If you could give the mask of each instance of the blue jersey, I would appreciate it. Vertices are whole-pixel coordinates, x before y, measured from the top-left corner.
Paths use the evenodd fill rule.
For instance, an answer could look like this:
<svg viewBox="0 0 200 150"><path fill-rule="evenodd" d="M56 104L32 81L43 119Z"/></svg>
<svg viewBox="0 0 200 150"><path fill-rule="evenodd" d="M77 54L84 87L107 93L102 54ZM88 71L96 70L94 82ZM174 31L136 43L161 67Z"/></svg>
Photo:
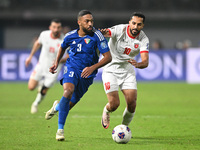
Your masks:
<svg viewBox="0 0 200 150"><path fill-rule="evenodd" d="M104 53L109 51L109 49L107 41L99 30L93 29L93 32L89 35L83 36L85 37L80 37L78 34L78 29L77 29L67 33L61 46L64 49L68 49L66 48L70 47L69 54L69 60L68 58L65 65L68 67L74 68L78 70L80 73L86 67L88 67L98 63L99 57L99 52L103 54ZM93 77L96 75L97 71L96 69L89 77Z"/></svg>

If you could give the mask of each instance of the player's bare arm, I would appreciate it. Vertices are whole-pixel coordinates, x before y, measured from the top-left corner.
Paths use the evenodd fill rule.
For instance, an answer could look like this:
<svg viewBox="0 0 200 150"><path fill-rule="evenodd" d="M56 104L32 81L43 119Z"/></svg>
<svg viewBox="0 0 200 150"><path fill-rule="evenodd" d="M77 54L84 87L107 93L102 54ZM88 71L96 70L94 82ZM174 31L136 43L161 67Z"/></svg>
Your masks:
<svg viewBox="0 0 200 150"><path fill-rule="evenodd" d="M27 68L30 63L32 59L32 58L37 51L41 46L41 45L38 41L37 39L34 44L30 54L28 58L27 58L25 62L25 65Z"/></svg>
<svg viewBox="0 0 200 150"><path fill-rule="evenodd" d="M109 34L109 29L105 28L106 29L99 29L104 36L105 37L111 37L110 32Z"/></svg>
<svg viewBox="0 0 200 150"><path fill-rule="evenodd" d="M65 57L63 57L60 61L60 63L65 63L68 58L69 58L69 54L67 53Z"/></svg>
<svg viewBox="0 0 200 150"><path fill-rule="evenodd" d="M51 72L53 74L57 72L56 70L60 61L63 56L65 52L65 48L64 50L61 46L58 51L57 57L55 63L49 68L49 72Z"/></svg>
<svg viewBox="0 0 200 150"><path fill-rule="evenodd" d="M93 73L94 70L98 70L97 69L102 67L108 63L111 62L112 58L109 50L108 52L101 54L105 57L102 59L97 63L89 67L84 68L81 75L82 78L86 78Z"/></svg>
<svg viewBox="0 0 200 150"><path fill-rule="evenodd" d="M134 68L138 68L142 69L148 67L149 61L149 54L147 53L143 53L139 54L141 55L141 60L143 61L139 62L135 61L137 60L131 59L127 61L132 64L134 66L136 67Z"/></svg>

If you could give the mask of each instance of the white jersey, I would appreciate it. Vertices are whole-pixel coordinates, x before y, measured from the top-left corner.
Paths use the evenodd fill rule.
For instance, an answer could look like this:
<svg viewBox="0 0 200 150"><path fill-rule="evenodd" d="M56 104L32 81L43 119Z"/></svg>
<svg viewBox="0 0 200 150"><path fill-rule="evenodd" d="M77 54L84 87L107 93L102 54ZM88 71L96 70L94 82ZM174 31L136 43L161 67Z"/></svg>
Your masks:
<svg viewBox="0 0 200 150"><path fill-rule="evenodd" d="M130 35L129 35L128 31L129 29L129 25L127 24L120 24L122 25L117 25L110 28L109 27L109 32L111 36L111 37L108 44L109 46L112 57L112 61L109 63L104 67L104 71L109 72L124 73L122 72L132 71L134 70L133 66L130 63L126 62L130 59L134 59L137 54L145 52L149 53L149 40L145 33L142 30L135 38Z"/></svg>
<svg viewBox="0 0 200 150"><path fill-rule="evenodd" d="M42 32L41 33L38 39L39 43L43 45L42 46L41 52L39 58L39 63L43 68L45 70L49 71L49 69L53 64L54 63L57 56L58 51L61 44L64 38L64 36L62 33L59 38L53 38L51 30L47 30Z"/></svg>

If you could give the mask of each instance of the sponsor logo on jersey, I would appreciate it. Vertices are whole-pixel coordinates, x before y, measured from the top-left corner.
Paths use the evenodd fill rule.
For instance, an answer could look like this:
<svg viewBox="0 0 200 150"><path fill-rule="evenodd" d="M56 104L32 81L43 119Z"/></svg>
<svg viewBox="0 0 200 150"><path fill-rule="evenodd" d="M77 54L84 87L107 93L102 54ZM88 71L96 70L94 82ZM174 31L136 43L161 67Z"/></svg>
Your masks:
<svg viewBox="0 0 200 150"><path fill-rule="evenodd" d="M101 42L100 46L101 46L102 49L104 49L108 47L105 41Z"/></svg>
<svg viewBox="0 0 200 150"><path fill-rule="evenodd" d="M84 40L87 45L90 41L90 39L89 38L85 38Z"/></svg>
<svg viewBox="0 0 200 150"><path fill-rule="evenodd" d="M138 43L135 43L134 46L136 49L140 46L139 45Z"/></svg>
<svg viewBox="0 0 200 150"><path fill-rule="evenodd" d="M72 44L76 44L75 40L74 42L73 40Z"/></svg>

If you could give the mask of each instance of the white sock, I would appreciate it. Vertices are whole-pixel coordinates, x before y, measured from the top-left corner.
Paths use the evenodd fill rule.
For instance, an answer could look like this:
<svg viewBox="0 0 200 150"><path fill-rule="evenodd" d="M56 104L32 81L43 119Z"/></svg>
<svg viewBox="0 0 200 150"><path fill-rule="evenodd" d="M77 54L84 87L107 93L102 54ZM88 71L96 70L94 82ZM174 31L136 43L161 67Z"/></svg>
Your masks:
<svg viewBox="0 0 200 150"><path fill-rule="evenodd" d="M127 127L129 125L132 120L134 116L135 112L134 113L130 113L127 109L126 107L123 114L123 119L122 124L126 125Z"/></svg>
<svg viewBox="0 0 200 150"><path fill-rule="evenodd" d="M111 112L109 111L108 111L106 107L108 104L109 103L107 103L104 108L104 112L109 113Z"/></svg>
<svg viewBox="0 0 200 150"><path fill-rule="evenodd" d="M35 100L33 104L36 105L37 105L44 99L45 95L43 95L39 92L37 95Z"/></svg>

